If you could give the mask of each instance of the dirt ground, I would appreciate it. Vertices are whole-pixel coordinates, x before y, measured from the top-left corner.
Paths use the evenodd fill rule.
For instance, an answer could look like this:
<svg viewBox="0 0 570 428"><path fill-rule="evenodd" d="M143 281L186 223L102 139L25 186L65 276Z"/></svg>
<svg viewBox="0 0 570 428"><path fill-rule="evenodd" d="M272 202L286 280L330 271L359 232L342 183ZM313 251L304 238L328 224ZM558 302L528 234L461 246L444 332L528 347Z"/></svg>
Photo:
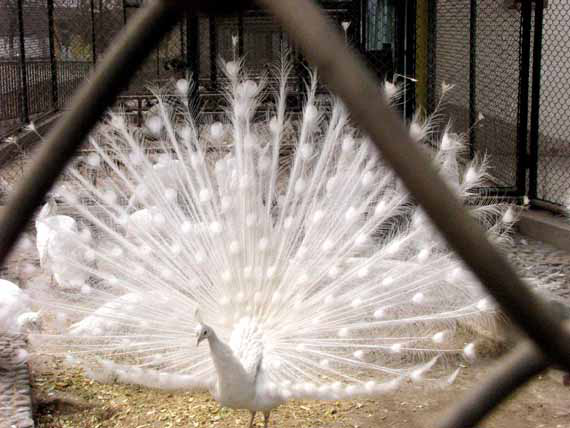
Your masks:
<svg viewBox="0 0 570 428"><path fill-rule="evenodd" d="M222 408L206 393L167 393L133 386L119 385L101 385L83 377L80 371L63 367L58 360L38 359L32 361L32 381L36 404L37 426L41 428L58 428L71 427L104 428L214 427L218 428L247 427L250 414L246 411L236 411ZM425 427L434 426L438 415L489 373L492 360L479 361L478 366L465 368L454 384L444 389L429 389L416 385L407 385L374 401L365 400L324 402L291 402L278 408L271 416L271 427L287 428L316 427L322 428ZM481 425L487 428L527 427L548 427L563 428L570 427L570 388L562 385L562 372L551 371L537 378L518 392ZM256 427L263 427L262 416L257 416Z"/></svg>

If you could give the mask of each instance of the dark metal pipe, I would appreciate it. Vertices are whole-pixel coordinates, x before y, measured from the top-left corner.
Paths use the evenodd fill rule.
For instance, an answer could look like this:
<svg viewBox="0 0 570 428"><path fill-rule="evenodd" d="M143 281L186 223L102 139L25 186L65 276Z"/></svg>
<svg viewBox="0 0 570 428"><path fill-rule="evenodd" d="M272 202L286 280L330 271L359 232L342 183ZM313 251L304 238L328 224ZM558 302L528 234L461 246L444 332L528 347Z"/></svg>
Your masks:
<svg viewBox="0 0 570 428"><path fill-rule="evenodd" d="M47 0L48 24L48 36L49 48L50 66L51 76L52 98L52 109L56 110L59 106L58 97L58 88L57 69L55 52L54 27L54 0Z"/></svg>
<svg viewBox="0 0 570 428"><path fill-rule="evenodd" d="M95 19L94 0L91 0L90 4L91 12L91 39L92 47L91 45L92 51L92 64L96 64L97 60L96 39L96 28ZM102 13L101 2L100 4L99 11L99 12L100 17Z"/></svg>
<svg viewBox="0 0 570 428"><path fill-rule="evenodd" d="M470 428L475 426L494 408L509 396L514 390L523 385L531 378L543 372L549 366L549 360L528 340L519 345L501 361L497 367L488 375L486 380L476 385L457 403L438 420L437 428Z"/></svg>
<svg viewBox="0 0 570 428"><path fill-rule="evenodd" d="M0 217L0 266L1 266L38 205L42 202L46 194L84 139L99 119L113 103L120 91L135 74L124 70L134 70L139 67L152 49L174 25L180 16L180 3L172 0L154 0L146 7L140 10L114 42L93 75L73 99L68 112L57 123L47 137L46 143L42 145L27 174L10 197Z"/></svg>
<svg viewBox="0 0 570 428"><path fill-rule="evenodd" d="M437 0L428 1L428 36L427 71L428 75L427 104L427 111L432 114L435 109L437 94L436 82L437 70L436 63L437 48L436 50L437 42Z"/></svg>
<svg viewBox="0 0 570 428"><path fill-rule="evenodd" d="M533 199L538 198L538 170L539 148L539 130L540 124L539 120L540 104L541 72L542 50L544 7L544 0L534 0L535 9L534 26L532 87L530 126L529 159L529 198Z"/></svg>
<svg viewBox="0 0 570 428"><path fill-rule="evenodd" d="M243 57L244 55L244 21L243 10L239 12L238 19L238 53L239 57Z"/></svg>
<svg viewBox="0 0 570 428"><path fill-rule="evenodd" d="M209 30L210 52L210 81L213 88L217 88L217 80L218 42L217 38L216 17L212 11L208 16L209 22Z"/></svg>
<svg viewBox="0 0 570 428"><path fill-rule="evenodd" d="M25 32L23 8L23 0L18 0L17 4L18 10L19 41L19 58L20 70L21 88L20 105L21 106L20 113L20 118L22 123L25 124L29 123L28 90L28 78L25 45Z"/></svg>
<svg viewBox="0 0 570 428"><path fill-rule="evenodd" d="M532 7L531 1L523 1L521 8L521 43L519 84L518 117L517 144L517 171L516 186L521 195L526 195L526 169L528 160L527 155L528 129L529 95L530 65Z"/></svg>
<svg viewBox="0 0 570 428"><path fill-rule="evenodd" d="M559 321L520 279L506 259L487 239L480 225L469 215L441 177L436 173L427 156L411 139L402 123L380 96L374 97L370 94L380 94L378 84L371 73L356 54L346 46L340 34L329 22L312 0L258 0L258 2L272 12L312 63L318 67L320 75L332 90L343 99L356 123L369 134L390 165L394 169L452 247L457 252L509 315L539 346L543 351L566 368L570 370L570 336L563 330Z"/></svg>
<svg viewBox="0 0 570 428"><path fill-rule="evenodd" d="M477 0L471 0L470 5L470 32L469 77L469 130L469 146L470 158L473 159L475 155L476 134L477 130L475 126L474 126L477 120L476 105L476 71L477 49Z"/></svg>

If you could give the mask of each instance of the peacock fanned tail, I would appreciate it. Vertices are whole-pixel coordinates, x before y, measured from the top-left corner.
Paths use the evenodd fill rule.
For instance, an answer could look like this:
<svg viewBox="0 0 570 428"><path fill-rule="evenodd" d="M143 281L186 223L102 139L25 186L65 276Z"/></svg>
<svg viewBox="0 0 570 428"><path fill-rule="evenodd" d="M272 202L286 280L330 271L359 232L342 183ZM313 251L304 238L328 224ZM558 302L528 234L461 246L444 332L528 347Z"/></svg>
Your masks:
<svg viewBox="0 0 570 428"><path fill-rule="evenodd" d="M338 99L322 93L314 73L307 85L302 115L286 112L291 67L286 61L275 69L276 78L249 79L239 61L225 63L228 106L222 122L216 122L204 112L194 112L187 99L192 87L185 79L174 83L170 89L157 91L157 103L143 128L132 127L125 115L114 114L90 137L86 153L70 168L57 193L65 200L56 209L75 220L76 226L51 237L52 254L49 267L61 271L52 286L35 291L51 317L51 330L35 337L45 351L67 354L68 362L82 366L96 380L134 383L152 387L196 389L205 387L215 380L215 370L207 347L195 347L195 309L227 344L238 325L244 332L239 346L246 358L250 345L262 350L261 366L268 390L284 399L304 397L327 399L377 395L408 381L445 383L454 379L458 362L475 357L475 346L460 334L462 321L487 322L495 309L474 278L453 255L364 134L354 128L346 109ZM463 137L418 116L408 126L413 138L433 153L433 163L495 241L505 240L515 216L508 206L483 200L476 191L487 177L485 160L462 161ZM374 95L398 101L398 89L388 81Z"/></svg>

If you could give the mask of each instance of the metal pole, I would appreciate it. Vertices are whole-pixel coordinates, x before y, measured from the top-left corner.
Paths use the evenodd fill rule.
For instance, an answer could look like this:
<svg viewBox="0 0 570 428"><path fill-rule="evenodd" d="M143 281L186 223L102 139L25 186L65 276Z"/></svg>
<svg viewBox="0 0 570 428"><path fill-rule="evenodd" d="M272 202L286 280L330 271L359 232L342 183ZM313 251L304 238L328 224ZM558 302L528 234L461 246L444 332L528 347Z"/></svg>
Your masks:
<svg viewBox="0 0 570 428"><path fill-rule="evenodd" d="M436 46L437 42L437 0L428 0L428 30L427 34L428 40L428 45L427 60L428 64L427 73L428 73L427 80L428 84L427 93L427 107L428 113L432 113L435 110L437 94L436 82L437 64L436 58L437 52Z"/></svg>
<svg viewBox="0 0 570 428"><path fill-rule="evenodd" d="M470 33L469 74L469 146L470 158L473 159L475 155L476 131L475 124L477 120L476 103L476 79L477 43L477 0L470 0Z"/></svg>
<svg viewBox="0 0 570 428"><path fill-rule="evenodd" d="M516 182L517 192L522 195L526 194L527 143L528 141L528 124L529 102L530 68L531 30L531 20L532 16L531 1L522 1L521 18L521 56L519 86L519 99L518 104L519 110L517 138L517 177Z"/></svg>
<svg viewBox="0 0 570 428"><path fill-rule="evenodd" d="M180 53L179 51L181 61L179 61L183 64L182 69L185 69L189 67L188 62L183 60L185 57L187 49L186 50L185 42L184 25L182 19L178 24L180 40ZM182 75L184 75L184 73L181 69L180 71L182 71ZM188 31L188 28L186 28L186 31ZM185 16L187 15L186 13Z"/></svg>
<svg viewBox="0 0 570 428"><path fill-rule="evenodd" d="M127 19L127 10L126 0L122 0L123 19L123 24L126 25Z"/></svg>
<svg viewBox="0 0 570 428"><path fill-rule="evenodd" d="M96 39L95 18L94 4L94 0L91 0L90 4L91 10L91 28L92 56L92 60L93 64L96 64L97 60ZM101 14L101 4L100 2L99 14Z"/></svg>
<svg viewBox="0 0 570 428"><path fill-rule="evenodd" d="M213 88L217 88L217 59L218 51L217 40L216 21L216 17L212 12L209 16L209 27L210 49L210 80Z"/></svg>
<svg viewBox="0 0 570 428"><path fill-rule="evenodd" d="M196 102L198 101L199 93L200 60L199 49L199 15L194 11L189 11L186 15L186 29L187 27L186 36L187 40L186 41L186 61L192 74L193 86L193 92L189 96Z"/></svg>
<svg viewBox="0 0 570 428"><path fill-rule="evenodd" d="M27 67L25 49L24 21L23 14L23 0L18 0L17 7L18 5L18 15L19 37L19 51L20 75L21 79L20 112L20 116L22 124L26 124L29 123L28 94Z"/></svg>
<svg viewBox="0 0 570 428"><path fill-rule="evenodd" d="M416 71L416 45L417 41L416 32L417 8L417 0L408 0L406 4L405 25L406 29L405 56L406 60L405 65L405 75L410 77L417 78ZM416 102L417 79L414 81L410 81L406 87L407 105L406 118L410 120L415 112ZM411 87L411 91L407 89Z"/></svg>
<svg viewBox="0 0 570 428"><path fill-rule="evenodd" d="M55 52L54 27L54 5L53 0L47 0L48 22L49 45L50 67L51 71L52 91L52 107L54 110L59 107L58 102L58 89L57 68Z"/></svg>
<svg viewBox="0 0 570 428"><path fill-rule="evenodd" d="M534 35L533 70L532 75L532 92L530 125L529 170L529 199L538 199L538 163L539 153L540 103L542 47L543 36L544 6L544 0L535 0Z"/></svg>
<svg viewBox="0 0 570 428"><path fill-rule="evenodd" d="M240 10L238 17L238 53L239 57L243 57L244 53L244 27L243 10Z"/></svg>

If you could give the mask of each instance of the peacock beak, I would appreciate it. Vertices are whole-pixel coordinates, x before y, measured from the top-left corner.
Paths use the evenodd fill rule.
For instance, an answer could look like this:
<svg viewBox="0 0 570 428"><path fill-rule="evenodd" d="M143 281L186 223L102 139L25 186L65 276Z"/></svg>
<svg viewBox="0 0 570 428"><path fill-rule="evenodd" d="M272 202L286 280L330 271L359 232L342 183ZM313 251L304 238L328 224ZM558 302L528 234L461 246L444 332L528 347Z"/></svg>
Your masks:
<svg viewBox="0 0 570 428"><path fill-rule="evenodd" d="M198 335L196 343L197 348L198 347L200 343L204 338L203 336L199 335Z"/></svg>

